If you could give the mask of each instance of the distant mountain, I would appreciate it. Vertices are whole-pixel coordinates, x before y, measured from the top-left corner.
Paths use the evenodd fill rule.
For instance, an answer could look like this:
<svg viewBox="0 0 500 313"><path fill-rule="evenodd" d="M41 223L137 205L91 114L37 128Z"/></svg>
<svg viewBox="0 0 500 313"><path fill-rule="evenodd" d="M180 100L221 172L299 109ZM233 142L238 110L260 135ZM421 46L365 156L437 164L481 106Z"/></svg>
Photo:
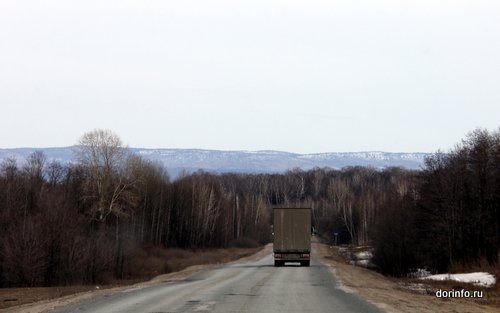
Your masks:
<svg viewBox="0 0 500 313"><path fill-rule="evenodd" d="M317 167L327 167L337 169L349 166L369 166L380 169L396 166L411 169L419 169L423 166L424 160L428 153L394 153L374 151L368 152L348 152L301 154L277 151L228 151L193 149L153 149L131 148L133 152L147 159L159 162L165 166L172 177L177 177L182 171L191 172L201 170L220 173L227 172L250 173L280 173L290 169L298 168L308 170ZM0 149L0 161L11 157L16 158L21 165L26 157L31 153L38 150L44 152L49 161L56 160L65 163L74 161L73 147L64 147L60 148L28 148Z"/></svg>

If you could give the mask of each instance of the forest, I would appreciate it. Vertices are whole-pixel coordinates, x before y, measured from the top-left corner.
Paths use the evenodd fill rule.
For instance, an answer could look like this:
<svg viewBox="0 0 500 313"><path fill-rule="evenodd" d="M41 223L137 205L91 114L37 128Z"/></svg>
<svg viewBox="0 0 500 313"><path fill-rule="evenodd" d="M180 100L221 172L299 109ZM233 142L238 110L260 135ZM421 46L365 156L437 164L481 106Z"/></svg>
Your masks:
<svg viewBox="0 0 500 313"><path fill-rule="evenodd" d="M337 244L369 245L374 248L374 262L379 270L385 274L400 276L415 268L427 268L434 271L445 271L454 266L498 265L500 248L500 133L478 129L468 134L452 151L437 152L427 159L423 168L417 171L398 168L377 169L366 167L349 167L341 169L317 168L306 171L294 168L283 174L186 173L172 181L164 167L129 152L117 135L107 130L94 130L83 135L78 142L74 162L67 164L47 160L42 152L35 152L22 162L14 159L4 160L0 166L0 287L49 286L98 283L108 278L127 279L127 267L139 247L154 246L165 248L200 249L227 247L243 242L261 245L271 242L272 208L280 206L303 206L312 208L315 233L332 242L336 232Z"/></svg>

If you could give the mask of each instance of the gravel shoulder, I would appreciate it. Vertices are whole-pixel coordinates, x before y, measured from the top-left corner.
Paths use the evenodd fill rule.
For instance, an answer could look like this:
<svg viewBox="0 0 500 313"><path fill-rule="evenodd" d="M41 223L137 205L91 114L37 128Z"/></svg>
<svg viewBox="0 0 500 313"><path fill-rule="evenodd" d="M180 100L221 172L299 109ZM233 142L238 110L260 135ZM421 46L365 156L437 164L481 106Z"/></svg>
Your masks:
<svg viewBox="0 0 500 313"><path fill-rule="evenodd" d="M337 257L334 249L325 244L315 242L313 245L314 257L318 257L324 264L330 265L330 269L342 285L342 288L346 291L356 293L363 298L373 303L383 310L390 313L403 312L419 312L423 313L446 312L452 312L456 313L463 312L477 313L486 312L500 312L500 308L490 306L479 303L480 299L459 299L455 298L451 299L438 298L431 294L423 294L405 287L403 280L389 278L371 270L362 267L354 266Z"/></svg>

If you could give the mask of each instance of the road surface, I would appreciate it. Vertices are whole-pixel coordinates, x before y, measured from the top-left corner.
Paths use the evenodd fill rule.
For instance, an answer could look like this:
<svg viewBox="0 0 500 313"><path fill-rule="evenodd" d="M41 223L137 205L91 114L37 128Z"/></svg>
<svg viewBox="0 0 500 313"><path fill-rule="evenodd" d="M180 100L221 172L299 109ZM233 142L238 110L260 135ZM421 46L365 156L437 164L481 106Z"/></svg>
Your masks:
<svg viewBox="0 0 500 313"><path fill-rule="evenodd" d="M254 313L271 313L275 312L292 313L316 312L320 313L331 312L381 312L378 308L354 295L340 289L327 266L313 259L309 268L291 264L284 267L274 267L271 252L266 255L257 260L223 265L198 272L182 280L164 282L156 285L140 288L132 288L60 309L59 312L99 312L108 313L112 312L157 313L206 312L227 313L231 312Z"/></svg>

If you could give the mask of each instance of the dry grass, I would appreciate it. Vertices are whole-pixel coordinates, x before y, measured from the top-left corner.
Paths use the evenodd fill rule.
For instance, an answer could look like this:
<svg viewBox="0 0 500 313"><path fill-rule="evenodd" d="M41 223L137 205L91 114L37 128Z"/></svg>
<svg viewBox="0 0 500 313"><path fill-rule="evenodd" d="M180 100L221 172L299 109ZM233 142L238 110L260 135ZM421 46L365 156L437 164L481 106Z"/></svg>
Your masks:
<svg viewBox="0 0 500 313"><path fill-rule="evenodd" d="M471 313L500 312L499 307L488 293L499 287L491 288L485 294L485 299L436 298L435 293L436 289L450 290L454 287L463 286L455 283L443 282L432 282L413 279L386 277L375 271L366 268L351 265L345 256L345 253L340 253L337 248L329 247L318 243L315 247L319 257L323 259L326 264L331 264L334 274L339 279L341 287L348 291L355 292L365 299L377 305L384 311L391 313L432 313L437 312L460 313ZM462 287L468 291L481 290L477 287L466 284ZM425 290L413 290L409 287L417 285L426 285Z"/></svg>
<svg viewBox="0 0 500 313"><path fill-rule="evenodd" d="M72 294L95 290L96 286L73 286L69 287L57 287L23 288L0 288L0 309L4 309L13 306L50 299L54 299L66 296Z"/></svg>
<svg viewBox="0 0 500 313"><path fill-rule="evenodd" d="M254 253L261 248L253 248L249 249L243 248L214 249L194 250L187 250L174 248L170 249L166 249L157 247L146 247L148 248L138 250L129 260L125 265L125 273L124 278L128 280L147 279L163 274L179 271L190 266L202 264L213 264L231 261Z"/></svg>
<svg viewBox="0 0 500 313"><path fill-rule="evenodd" d="M496 278L496 284L489 288L480 287L469 284L462 284L455 282L444 282L450 285L456 285L455 291L459 286L467 290L482 290L487 303L491 305L500 307L500 265L492 265L488 263L486 259L482 259L477 264L465 266L460 264L456 264L451 267L450 273L456 273L479 272L487 272L493 274Z"/></svg>
<svg viewBox="0 0 500 313"><path fill-rule="evenodd" d="M146 281L156 276L167 273L176 272L188 267L195 265L224 263L254 254L262 248L257 248L247 249L239 248L217 249L195 250L171 249L150 246L146 248L130 247L129 252L129 256L124 266L124 279L111 281L109 284L96 286L77 286L55 287L33 288L0 288L0 310L11 307L45 300L56 299L69 295L100 289L104 289L133 284L142 281Z"/></svg>
<svg viewBox="0 0 500 313"><path fill-rule="evenodd" d="M475 291L482 291L483 295L483 298L468 299L476 303L485 304L494 307L500 307L500 284L498 281L500 273L498 269L494 274L497 279L496 284L491 287L484 287L475 285L471 283L467 283L459 282L451 280L440 281L411 279L407 279L407 283L419 283L424 284L429 286L432 291L430 294L434 295L436 290L440 289L450 291L448 290L453 290L457 291L464 290L472 292ZM477 270L475 271L488 272L493 272L483 269L481 270Z"/></svg>

